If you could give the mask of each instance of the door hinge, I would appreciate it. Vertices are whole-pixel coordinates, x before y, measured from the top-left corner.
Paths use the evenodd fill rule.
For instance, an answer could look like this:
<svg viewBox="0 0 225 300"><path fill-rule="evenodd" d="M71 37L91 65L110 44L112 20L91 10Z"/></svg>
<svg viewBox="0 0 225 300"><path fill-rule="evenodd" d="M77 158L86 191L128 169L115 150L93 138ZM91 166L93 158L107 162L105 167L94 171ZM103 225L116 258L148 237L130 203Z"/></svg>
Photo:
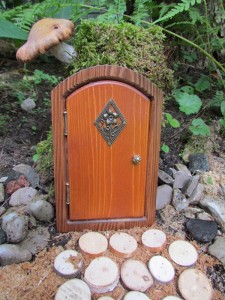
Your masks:
<svg viewBox="0 0 225 300"><path fill-rule="evenodd" d="M68 122L67 115L68 117L67 112L68 111L64 111L63 113L64 119L64 135L67 136L68 134Z"/></svg>
<svg viewBox="0 0 225 300"><path fill-rule="evenodd" d="M70 203L70 193L69 195L70 191L70 187L68 181L66 184L66 204L69 205Z"/></svg>

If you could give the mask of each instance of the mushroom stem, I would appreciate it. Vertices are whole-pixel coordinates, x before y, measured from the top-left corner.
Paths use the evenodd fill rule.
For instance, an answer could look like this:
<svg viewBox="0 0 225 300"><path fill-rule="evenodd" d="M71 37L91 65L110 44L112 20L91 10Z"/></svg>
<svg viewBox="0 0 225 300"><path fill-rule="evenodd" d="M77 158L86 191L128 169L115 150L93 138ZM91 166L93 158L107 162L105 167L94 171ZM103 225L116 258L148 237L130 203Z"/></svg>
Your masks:
<svg viewBox="0 0 225 300"><path fill-rule="evenodd" d="M54 56L59 60L64 63L68 63L68 64L72 62L73 60L77 55L77 53L73 47L73 46L67 44L63 42L61 42L61 43L55 46L50 49L50 53Z"/></svg>

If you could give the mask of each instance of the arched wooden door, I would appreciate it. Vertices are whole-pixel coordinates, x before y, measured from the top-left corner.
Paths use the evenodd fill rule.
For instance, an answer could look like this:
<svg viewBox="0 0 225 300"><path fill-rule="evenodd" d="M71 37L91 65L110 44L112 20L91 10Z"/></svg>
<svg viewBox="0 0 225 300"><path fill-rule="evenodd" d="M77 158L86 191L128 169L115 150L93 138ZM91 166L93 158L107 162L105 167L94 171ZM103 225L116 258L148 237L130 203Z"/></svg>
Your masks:
<svg viewBox="0 0 225 300"><path fill-rule="evenodd" d="M97 66L79 72L68 78L54 89L52 93L52 110L55 175L56 215L57 229L64 232L72 230L82 230L86 228L94 230L105 230L123 228L129 228L133 226L149 226L154 222L160 138L162 99L162 93L157 87L144 77L137 73L128 69L116 66Z"/></svg>

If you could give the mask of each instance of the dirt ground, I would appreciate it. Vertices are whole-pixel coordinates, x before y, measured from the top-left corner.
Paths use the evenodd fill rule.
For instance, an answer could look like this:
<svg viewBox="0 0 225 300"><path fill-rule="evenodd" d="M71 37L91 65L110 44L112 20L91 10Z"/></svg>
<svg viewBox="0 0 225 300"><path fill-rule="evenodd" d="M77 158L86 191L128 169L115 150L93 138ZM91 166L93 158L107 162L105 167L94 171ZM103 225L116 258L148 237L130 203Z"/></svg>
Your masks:
<svg viewBox="0 0 225 300"><path fill-rule="evenodd" d="M77 241L82 233L74 232L63 234L57 233L55 229L55 223L52 224L48 224L51 237L47 248L43 250L30 262L7 266L0 268L0 299L5 300L10 300L15 299L22 300L26 300L54 299L54 296L59 286L67 280L56 274L53 267L55 257L64 249L78 249ZM15 165L21 163L33 165L32 157L35 152L34 146L41 140L45 138L50 126L51 116L50 106L44 105L43 101L44 95L49 94L52 87L48 84L43 84L38 90L37 107L40 109L33 113L27 113L21 110L18 102L10 92L10 88L5 88L0 85L0 101L1 113L9 116L4 132L0 132L0 175L2 176ZM198 251L199 257L195 267L207 275L211 282L213 289L213 300L220 300L225 299L225 270L223 265L216 259L207 254L207 250L208 244L198 244L197 242L191 241ZM151 227L163 230L167 236L167 246L161 254L170 260L168 252L168 247L171 242L178 239L184 239L189 240L184 226L185 218L182 214L177 214L174 210L172 206L168 206L165 211L156 214L156 223ZM185 268L172 263L175 269L176 274L174 280L168 284L162 284L156 283L145 293L153 300L159 300L168 295L174 295L181 296L178 289L177 280L180 274ZM21 79L23 75L23 66L19 64L13 59L4 59L0 61L0 83L6 81L10 84ZM132 258L140 260L147 263L154 254L152 253L141 244L141 235L148 228L134 228L129 230L123 230L123 232L127 232L133 236L138 242L138 249ZM173 134L174 140L170 143L171 151L169 155L162 155L161 165L168 168L181 160L178 154L182 147L183 141L176 140L178 134ZM121 281L114 291L106 294L121 300L127 291ZM29 73L37 68L44 70L48 70L49 66L43 62L29 65ZM105 255L111 258L121 266L124 259L118 258L108 250ZM79 277L82 278L85 267L90 263L90 259L84 255L84 264L83 269ZM53 64L50 69L53 74L58 74L59 66ZM108 239L114 232L102 232ZM221 156L218 153L214 153L215 162ZM66 73L61 64L62 70L60 76L64 77ZM165 213L171 217L167 221L163 216ZM165 130L162 136L167 136L171 133ZM93 300L98 299L99 295L93 294ZM178 141L177 147L172 146ZM218 163L218 169L222 164Z"/></svg>

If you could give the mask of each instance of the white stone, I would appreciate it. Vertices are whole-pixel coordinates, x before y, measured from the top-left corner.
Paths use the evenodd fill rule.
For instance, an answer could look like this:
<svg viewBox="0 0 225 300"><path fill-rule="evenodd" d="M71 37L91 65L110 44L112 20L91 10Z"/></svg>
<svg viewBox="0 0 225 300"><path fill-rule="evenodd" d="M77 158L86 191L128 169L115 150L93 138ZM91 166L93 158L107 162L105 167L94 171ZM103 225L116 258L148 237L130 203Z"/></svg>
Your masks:
<svg viewBox="0 0 225 300"><path fill-rule="evenodd" d="M195 203L196 204L202 199L204 191L204 185L200 183L199 182L197 186L191 195L190 198L188 198L189 203L193 203L191 204Z"/></svg>
<svg viewBox="0 0 225 300"><path fill-rule="evenodd" d="M3 183L0 183L0 203L4 202L4 187Z"/></svg>
<svg viewBox="0 0 225 300"><path fill-rule="evenodd" d="M33 110L36 106L36 105L33 99L32 98L28 98L24 100L21 104L21 108L25 111L29 112Z"/></svg>
<svg viewBox="0 0 225 300"><path fill-rule="evenodd" d="M158 210L162 209L170 203L172 199L172 194L173 190L171 186L164 184L165 185L158 186L157 190L156 203L156 210Z"/></svg>
<svg viewBox="0 0 225 300"><path fill-rule="evenodd" d="M37 194L37 190L31 187L23 187L25 188L21 188L14 192L11 197L9 203L12 207L13 206L27 205L31 200Z"/></svg>
<svg viewBox="0 0 225 300"><path fill-rule="evenodd" d="M42 221L46 222L50 222L54 217L54 209L52 205L47 201L41 198L37 198L28 204L28 209L36 219Z"/></svg>
<svg viewBox="0 0 225 300"><path fill-rule="evenodd" d="M225 265L225 238L223 237L216 237L216 238L213 244L209 246L208 250L209 254L217 258L218 259Z"/></svg>
<svg viewBox="0 0 225 300"><path fill-rule="evenodd" d="M3 266L12 264L17 263L19 263L31 260L32 256L32 255L28 250L24 250L19 247L18 245L7 244L3 244L1 245L0 246L0 265Z"/></svg>

